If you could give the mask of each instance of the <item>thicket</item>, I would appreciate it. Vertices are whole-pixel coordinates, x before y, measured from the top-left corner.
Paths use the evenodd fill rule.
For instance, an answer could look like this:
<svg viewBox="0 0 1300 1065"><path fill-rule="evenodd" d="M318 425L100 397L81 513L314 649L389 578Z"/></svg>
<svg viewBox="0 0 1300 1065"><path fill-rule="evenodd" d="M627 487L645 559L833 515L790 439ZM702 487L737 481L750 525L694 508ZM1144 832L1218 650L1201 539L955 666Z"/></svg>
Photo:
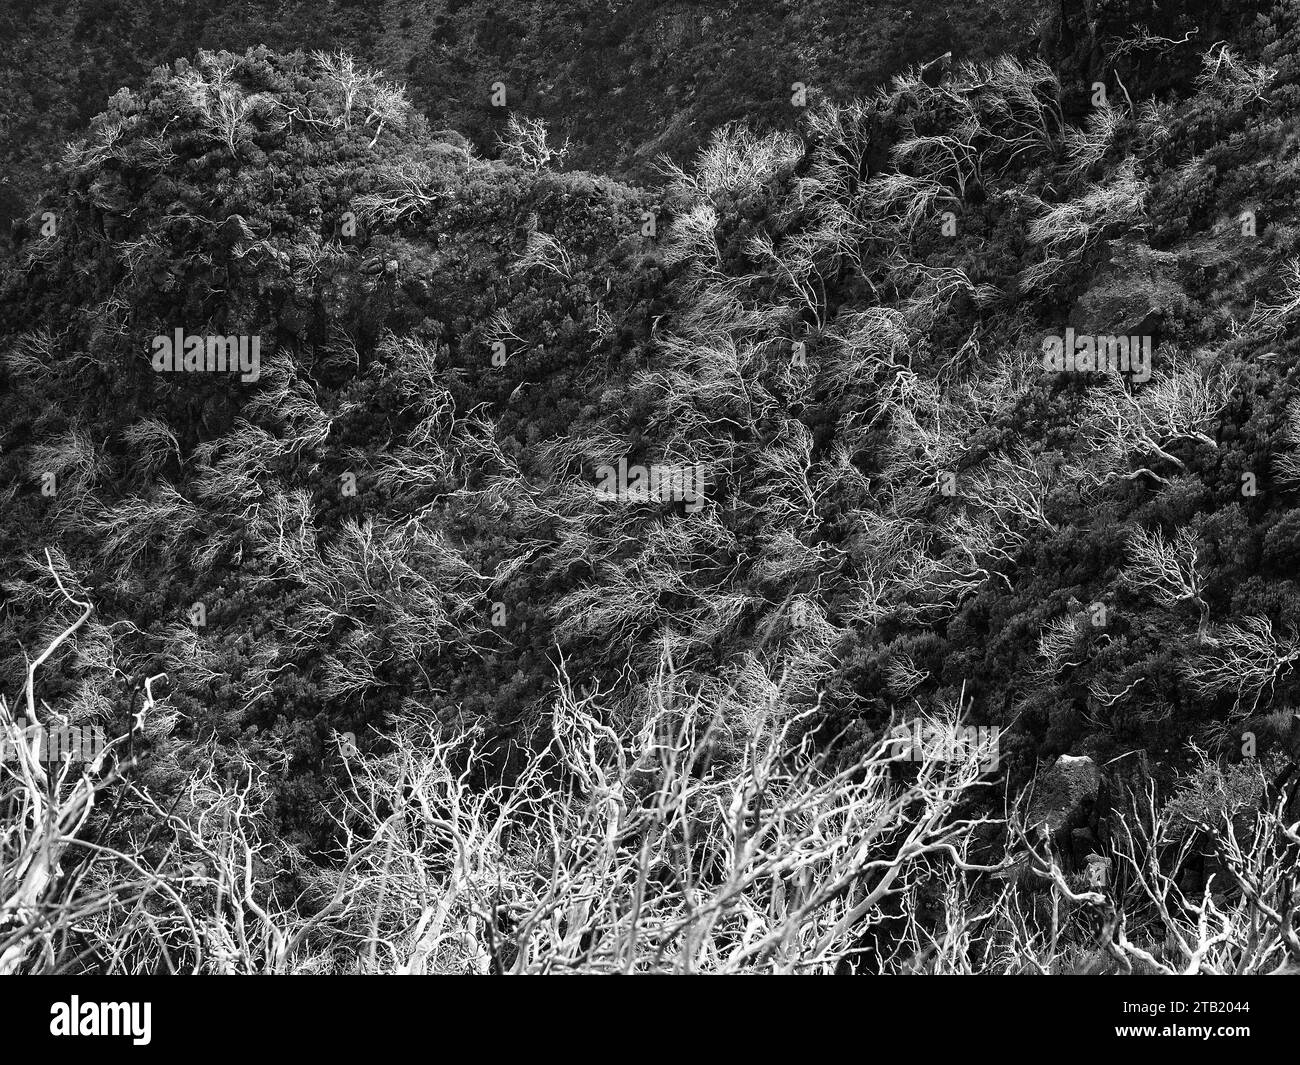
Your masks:
<svg viewBox="0 0 1300 1065"><path fill-rule="evenodd" d="M1298 842L1274 785L1292 759L1297 637L1295 316L1300 304L1291 117L1300 76L1296 5L1278 4L1237 41L1205 50L1182 94L1147 98L1117 77L1081 123L1063 102L1077 89L1042 61L1012 58L906 73L860 101L816 101L794 132L729 126L651 191L570 170L543 127L516 117L494 162L427 124L399 92L343 54L203 53L115 96L31 215L2 293L4 689L32 684L27 658L96 604L43 667L43 700L58 713L133 737L132 800L114 814L114 831L139 841L175 795L260 834L238 843L266 865L246 886L270 946L236 943L234 968L424 965L445 947L451 967L909 967L1058 970L1100 940L1100 965L1257 971L1297 957L1286 881L1269 879ZM1110 842L1126 877L1108 893L1087 889L972 777L966 762L909 765L887 753L891 725L916 717L997 725L1009 803L1043 760L1068 751L1107 764L1137 747L1153 752L1157 793L1134 792L1133 836ZM174 331L261 337L261 378L153 372L149 338ZM1044 371L1041 342L1065 331L1152 337L1151 379ZM704 505L600 492L597 469L619 461L702 470ZM1184 896L1172 872L1212 836L1231 885ZM1002 960L978 953L962 915L972 895L998 899ZM1048 921L992 875L1029 860L1057 899ZM881 946L879 875L916 892L905 932ZM131 684L160 674L144 734ZM443 903L412 902L436 869ZM518 882L506 900L482 894L502 878ZM183 969L215 956L193 939ZM1191 42L1145 42L1182 57ZM1263 914L1267 942L1241 931Z"/></svg>
<svg viewBox="0 0 1300 1065"><path fill-rule="evenodd" d="M483 0L253 0L236 6L204 0L25 0L0 12L0 241L54 172L65 141L76 138L119 87L141 85L155 67L202 50L241 52L261 44L280 52L344 51L407 87L415 106L432 121L468 136L480 151L494 155L497 137L511 111L545 119L558 142L570 141L574 165L639 181L654 180L660 152L686 163L721 123L743 119L791 129L800 113L789 103L796 80L838 99L862 93L907 66L955 49L960 56L986 57L1023 46L1037 29L1038 3L942 4L896 0L873 4L865 26L861 6L844 0L726 2L680 5L573 0L510 4L509 11ZM492 85L506 84L508 109L492 107Z"/></svg>

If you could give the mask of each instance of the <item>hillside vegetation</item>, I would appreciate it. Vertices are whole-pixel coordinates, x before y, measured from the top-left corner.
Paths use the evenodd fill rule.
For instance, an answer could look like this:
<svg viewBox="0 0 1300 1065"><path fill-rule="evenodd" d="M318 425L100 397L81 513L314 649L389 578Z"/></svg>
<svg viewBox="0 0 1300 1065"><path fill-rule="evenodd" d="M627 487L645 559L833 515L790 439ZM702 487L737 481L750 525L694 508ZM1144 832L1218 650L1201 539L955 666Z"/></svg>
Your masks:
<svg viewBox="0 0 1300 1065"><path fill-rule="evenodd" d="M479 150L495 157L497 137L512 110L547 121L557 142L571 142L571 164L640 181L653 181L660 152L686 164L719 125L736 120L779 128L793 128L799 112L788 104L796 81L841 100L866 91L908 66L955 49L959 56L985 58L1026 45L1036 32L1041 5L1036 2L955 4L921 0L879 0L867 8L847 0L714 0L686 3L569 0L499 5L480 0L250 0L236 5L206 0L27 0L0 13L0 219L19 218L53 172L66 141L76 138L118 88L141 85L155 67L202 50L241 52L260 45L282 52L344 51L406 88L420 113L467 136ZM494 84L506 86L505 107L493 106Z"/></svg>
<svg viewBox="0 0 1300 1065"><path fill-rule="evenodd" d="M789 129L723 125L692 161L639 188L575 169L545 125L513 111L489 160L458 133L436 129L394 86L343 53L201 52L112 97L22 225L0 312L2 687L41 719L100 724L121 741L83 776L43 782L32 758L6 776L11 829L0 852L0 964L12 969L143 968L226 971L1272 971L1300 965L1289 880L1297 852L1295 684L1300 647L1300 399L1294 388L1300 285L1296 219L1300 4L1236 12L1227 44L1173 23L1146 30L1059 15L1038 58L1025 54L912 68L857 100L813 93ZM256 338L259 361L238 371L158 372L155 352L179 336ZM1075 338L1132 338L1130 364L1044 360ZM900 724L949 740L947 758L898 742Z"/></svg>

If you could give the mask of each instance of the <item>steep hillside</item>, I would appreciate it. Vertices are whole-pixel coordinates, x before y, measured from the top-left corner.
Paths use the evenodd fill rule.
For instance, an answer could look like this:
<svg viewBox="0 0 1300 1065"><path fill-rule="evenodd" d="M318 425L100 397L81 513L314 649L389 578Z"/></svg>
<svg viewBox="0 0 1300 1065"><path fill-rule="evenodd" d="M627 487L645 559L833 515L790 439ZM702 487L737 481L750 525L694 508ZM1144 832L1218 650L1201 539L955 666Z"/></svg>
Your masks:
<svg viewBox="0 0 1300 1065"><path fill-rule="evenodd" d="M509 5L509 10L478 0L390 0L363 4L348 0L261 0L235 5L207 0L36 0L0 10L0 241L53 172L65 141L76 138L119 87L141 85L152 69L203 50L238 52L261 45L283 52L344 51L406 88L421 113L466 135L482 151L493 155L508 111L545 119L558 142L569 140L573 164L639 181L652 179L660 152L684 164L718 126L736 119L790 128L799 116L790 101L796 80L838 99L862 93L906 66L955 49L959 56L983 57L1031 46L1039 17L1039 4L877 3L868 10L845 0L705 4L609 3L587 0ZM506 107L492 106L497 81L507 88Z"/></svg>
<svg viewBox="0 0 1300 1065"><path fill-rule="evenodd" d="M564 432L626 351L647 335L656 299L656 267L641 232L648 197L601 178L547 172L522 138L513 164L480 162L457 136L432 134L399 94L338 59L282 59L257 50L242 58L214 55L155 76L140 94L119 94L86 143L69 150L60 186L43 203L57 223L28 242L5 290L4 466L11 511L2 531L9 595L6 635L22 633L43 560L35 542L55 543L106 617L132 619L125 631L94 630L126 672L170 670L180 687L174 701L192 731L231 741L244 734L270 758L286 753L309 786L321 769L324 725L361 733L408 703L450 705L489 719L514 717L551 682L547 623L529 627L544 575L519 577L518 646L503 658L488 595L525 561L523 530L500 514L498 481L538 477L537 442ZM156 372L154 337L255 337L259 364L223 372ZM78 706L107 710L110 694L82 690ZM11 641L10 680L26 668Z"/></svg>
<svg viewBox="0 0 1300 1065"><path fill-rule="evenodd" d="M340 54L202 53L116 95L21 228L14 267L6 272L0 342L0 525L6 689L21 690L32 653L95 604L59 654L43 664L42 698L71 717L129 733L143 678L166 674L141 737L140 773L163 796L179 794L197 772L266 776L259 822L295 844L341 847L362 822L377 831L429 781L428 809L457 808L459 773L528 828L556 820L629 876L693 879L692 832L719 911L737 917L727 864L771 782L782 833L806 813L796 784L828 772L832 834L848 851L818 858L816 958L845 961L870 934L875 959L894 949L876 928L883 906L1008 896L989 878L1033 849L1027 827L1046 826L1080 892L1091 860L1143 860L1124 805L1155 779L1152 854L1172 833L1284 799L1274 788L1294 779L1300 654L1300 397L1295 396L1300 4L1239 9L1196 32L1180 29L1189 13L1124 18L1066 7L1044 34L1043 59L1012 56L904 71L857 100L812 97L794 129L719 130L691 164L649 190L566 168L552 135L518 115L503 130L500 159L484 160L459 133L438 131L393 87ZM1163 919L1141 875L1116 883L1113 896L1070 894L1075 947L1108 928L1102 965L1157 956L1125 951L1118 914L1130 911L1151 947ZM899 727L984 730L977 772L913 751L882 759ZM499 844L518 894L568 845ZM280 881L344 879L369 856L333 864L278 850ZM761 896L816 831L787 842L745 883ZM662 831L687 872L632 870ZM1174 875L1197 898L1209 865L1189 844ZM416 828L406 837L415 870L445 860ZM761 958L793 950L790 924L763 932ZM1022 945L960 963L1008 971ZM870 863L878 831L909 858ZM1030 825L989 823L1008 803L1029 809ZM578 967L581 935L546 945ZM531 964L528 943L492 964Z"/></svg>

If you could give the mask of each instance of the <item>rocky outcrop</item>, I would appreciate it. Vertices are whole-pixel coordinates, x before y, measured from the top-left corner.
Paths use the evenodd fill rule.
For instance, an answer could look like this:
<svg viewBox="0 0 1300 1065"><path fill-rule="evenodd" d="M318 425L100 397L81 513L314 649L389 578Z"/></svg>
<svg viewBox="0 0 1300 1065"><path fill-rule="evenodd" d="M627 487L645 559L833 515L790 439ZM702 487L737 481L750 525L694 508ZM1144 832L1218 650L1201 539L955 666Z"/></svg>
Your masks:
<svg viewBox="0 0 1300 1065"><path fill-rule="evenodd" d="M1178 257L1171 253L1155 251L1139 240L1125 239L1112 242L1108 250L1109 258L1096 274L1092 284L1077 300L1071 313L1070 322L1078 331L1098 335L1158 335L1162 322L1186 308L1187 297L1178 280Z"/></svg>
<svg viewBox="0 0 1300 1065"><path fill-rule="evenodd" d="M1103 775L1091 757L1063 755L1050 767L1039 773L1033 784L1024 826L1032 836L1045 836L1050 839L1056 852L1064 857L1072 868L1080 868L1097 846L1097 819L1102 793Z"/></svg>

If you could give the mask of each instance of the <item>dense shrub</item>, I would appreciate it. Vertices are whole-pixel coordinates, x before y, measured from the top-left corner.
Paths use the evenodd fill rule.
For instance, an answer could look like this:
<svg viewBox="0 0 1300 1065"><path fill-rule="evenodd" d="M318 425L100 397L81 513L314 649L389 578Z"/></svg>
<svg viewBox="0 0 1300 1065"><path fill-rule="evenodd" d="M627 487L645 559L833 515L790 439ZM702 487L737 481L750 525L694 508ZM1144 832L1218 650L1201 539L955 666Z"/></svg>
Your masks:
<svg viewBox="0 0 1300 1065"><path fill-rule="evenodd" d="M44 668L49 701L131 736L129 680L166 674L167 727L139 740L139 794L175 796L199 773L258 775L257 821L276 837L274 882L346 880L371 854L323 860L385 804L357 806L355 756L376 783L396 765L467 789L562 814L599 835L599 795L635 785L641 758L660 757L665 707L684 705L705 746L671 749L741 795L763 736L829 775L870 770L875 805L932 782L935 766L876 760L900 720L965 721L999 731L1001 780L1013 800L1043 761L1068 752L1108 766L1136 748L1151 751L1160 794L1133 815L1152 835L1095 841L1137 869L1168 830L1213 835L1222 865L1252 876L1294 846L1279 790L1293 773L1300 611L1292 571L1300 405L1292 390L1300 280L1289 116L1299 81L1296 5L1283 3L1207 53L1164 96L1133 99L1119 60L1085 69L1012 56L909 70L859 101L814 100L794 130L728 125L651 190L565 169L541 127L516 119L496 161L429 125L398 91L342 54L201 53L114 97L25 222L4 290L0 412L7 519L0 528L6 688L28 679L25 656L72 620L47 611L53 585L100 606ZM1165 969L1201 963L1126 940L1117 913L1141 914L1154 935L1185 936L1194 917L1131 879L1124 898L1086 889L1014 823L983 826L990 801L974 786L941 802L965 849L916 871L915 891L966 899L1024 854L1081 915L1072 944L1108 928L1101 964ZM837 966L880 914L852 859L846 875L862 892L813 931L773 919L763 964L801 965L788 940L808 935L815 965ZM259 339L258 374L157 373L151 350L175 332ZM510 958L493 951L481 901L464 915L469 967L579 964L571 938L522 932ZM1149 365L1111 369L1046 361L1072 335L1145 339ZM1014 970L1038 933L1010 925L1003 959L945 953L948 965ZM629 828L628 843L686 830L654 806ZM750 885L721 904L713 961L736 946L731 918ZM1108 89L1082 118L1072 77L1102 76ZM1222 834L1204 797L1226 780L1234 805ZM442 860L412 836L411 876ZM1188 41L1145 39L1181 65ZM1042 969L1066 965L1057 924ZM581 777L579 805L544 788ZM583 757L563 746L582 706ZM1239 796L1271 812L1250 831ZM1285 963L1283 928L1266 967Z"/></svg>

